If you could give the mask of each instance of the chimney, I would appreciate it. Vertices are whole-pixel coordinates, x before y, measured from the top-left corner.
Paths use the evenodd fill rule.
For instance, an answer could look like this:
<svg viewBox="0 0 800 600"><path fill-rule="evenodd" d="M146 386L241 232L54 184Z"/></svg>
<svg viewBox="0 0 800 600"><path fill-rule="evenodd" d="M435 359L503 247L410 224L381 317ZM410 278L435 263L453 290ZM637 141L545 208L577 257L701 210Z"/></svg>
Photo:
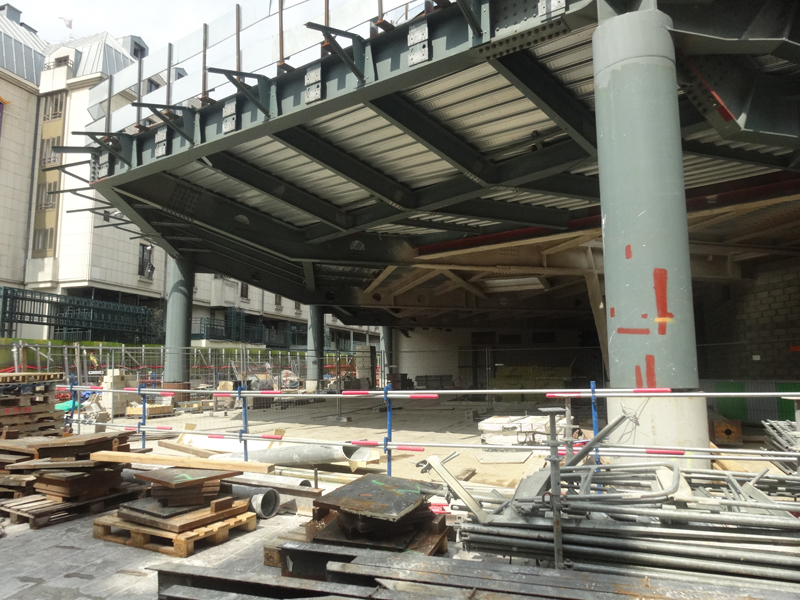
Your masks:
<svg viewBox="0 0 800 600"><path fill-rule="evenodd" d="M8 19L20 25L21 11L13 6L9 4L0 5L0 15L4 16Z"/></svg>

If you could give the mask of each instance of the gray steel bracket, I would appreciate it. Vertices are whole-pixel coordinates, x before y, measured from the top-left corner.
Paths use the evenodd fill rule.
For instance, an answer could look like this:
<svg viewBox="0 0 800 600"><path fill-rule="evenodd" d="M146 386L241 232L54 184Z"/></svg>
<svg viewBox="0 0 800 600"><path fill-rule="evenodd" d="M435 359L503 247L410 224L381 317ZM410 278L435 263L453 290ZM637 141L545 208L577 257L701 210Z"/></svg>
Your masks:
<svg viewBox="0 0 800 600"><path fill-rule="evenodd" d="M364 72L365 66L365 40L361 37L353 33L310 22L305 25L308 29L319 31L323 34L326 41L335 53L358 79L359 85L363 85L366 81ZM337 41L336 36L347 38L352 41L352 58L341 45Z"/></svg>
<svg viewBox="0 0 800 600"><path fill-rule="evenodd" d="M270 116L269 106L270 104L270 79L263 75L240 71L209 67L208 70L209 73L221 74L261 111L267 121ZM239 79L254 78L256 81L255 87L257 92L257 96L253 93L253 89Z"/></svg>

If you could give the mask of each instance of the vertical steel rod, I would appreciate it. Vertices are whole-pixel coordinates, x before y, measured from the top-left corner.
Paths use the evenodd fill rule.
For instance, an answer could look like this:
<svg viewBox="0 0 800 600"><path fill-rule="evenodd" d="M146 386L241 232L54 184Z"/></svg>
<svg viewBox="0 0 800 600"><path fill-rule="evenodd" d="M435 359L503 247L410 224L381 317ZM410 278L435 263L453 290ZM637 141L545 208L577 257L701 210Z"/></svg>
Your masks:
<svg viewBox="0 0 800 600"><path fill-rule="evenodd" d="M387 457L387 475L391 477L392 471L391 463L392 459L392 452L388 445L388 443L392 441L392 400L388 393L391 389L391 384L389 383L384 388L384 401L386 406L387 416L387 435L384 442L384 450Z"/></svg>

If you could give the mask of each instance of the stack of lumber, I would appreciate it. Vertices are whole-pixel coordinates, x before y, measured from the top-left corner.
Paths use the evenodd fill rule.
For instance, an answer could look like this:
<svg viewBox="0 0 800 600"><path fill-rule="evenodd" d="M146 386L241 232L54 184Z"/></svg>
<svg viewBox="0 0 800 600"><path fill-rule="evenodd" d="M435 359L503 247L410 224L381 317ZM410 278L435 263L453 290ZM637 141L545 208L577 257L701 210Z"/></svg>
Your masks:
<svg viewBox="0 0 800 600"><path fill-rule="evenodd" d="M56 383L63 379L63 373L2 373L0 377L0 435L5 438L15 438L29 436L61 435L64 425L64 412L55 409Z"/></svg>
<svg viewBox="0 0 800 600"><path fill-rule="evenodd" d="M93 533L95 538L167 554L171 556L186 557L193 554L195 541L204 539L213 545L227 541L231 529L242 529L249 532L256 528L256 514L248 511L250 503L248 498L239 499L228 494L230 485L220 485L222 479L241 475L241 471L228 471L205 469L170 468L136 473L135 478L151 484L152 497L124 503L116 513L103 516L95 520Z"/></svg>
<svg viewBox="0 0 800 600"><path fill-rule="evenodd" d="M61 438L33 437L15 440L0 440L0 486L4 499L0 500L0 515L7 514L14 523L28 522L32 529L79 517L84 514L94 514L111 508L119 502L140 497L146 492L146 485L123 482L121 472L128 464L90 460L90 452L107 448L128 449L128 432L66 436ZM130 452L119 452L128 456L135 456Z"/></svg>

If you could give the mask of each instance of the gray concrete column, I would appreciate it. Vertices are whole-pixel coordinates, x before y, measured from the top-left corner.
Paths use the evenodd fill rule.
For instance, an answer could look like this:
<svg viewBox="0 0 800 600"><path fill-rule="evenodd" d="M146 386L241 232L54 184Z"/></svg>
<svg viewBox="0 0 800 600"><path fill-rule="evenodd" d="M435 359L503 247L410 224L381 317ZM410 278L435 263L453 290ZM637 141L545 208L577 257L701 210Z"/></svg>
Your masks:
<svg viewBox="0 0 800 600"><path fill-rule="evenodd" d="M167 285L167 303L165 331L165 359L163 381L167 383L180 383L189 385L189 357L184 348L191 346L191 322L193 298L194 276L194 266L192 260L183 258L177 260L170 258L168 262Z"/></svg>
<svg viewBox="0 0 800 600"><path fill-rule="evenodd" d="M384 361L382 365L382 376L385 382L388 375L395 372L397 370L390 365L396 365L395 360L393 344L393 329L388 326L382 326L380 333L380 350L382 354L382 360Z"/></svg>
<svg viewBox="0 0 800 600"><path fill-rule="evenodd" d="M603 20L593 35L595 95L603 234L606 302L611 386L625 388L646 387L697 388L698 379L688 239L674 48L668 29L673 24L668 16L656 10L640 10ZM682 444L706 447L708 438L705 400L687 397L678 399L609 400L609 420L624 410L637 412L639 425L618 428L617 438L632 444Z"/></svg>
<svg viewBox="0 0 800 600"><path fill-rule="evenodd" d="M323 377L324 341L324 334L325 312L324 307L316 305L310 305L309 309L307 339L307 344L306 363L307 367L306 374L306 387L308 391L313 391L321 387L320 383Z"/></svg>

